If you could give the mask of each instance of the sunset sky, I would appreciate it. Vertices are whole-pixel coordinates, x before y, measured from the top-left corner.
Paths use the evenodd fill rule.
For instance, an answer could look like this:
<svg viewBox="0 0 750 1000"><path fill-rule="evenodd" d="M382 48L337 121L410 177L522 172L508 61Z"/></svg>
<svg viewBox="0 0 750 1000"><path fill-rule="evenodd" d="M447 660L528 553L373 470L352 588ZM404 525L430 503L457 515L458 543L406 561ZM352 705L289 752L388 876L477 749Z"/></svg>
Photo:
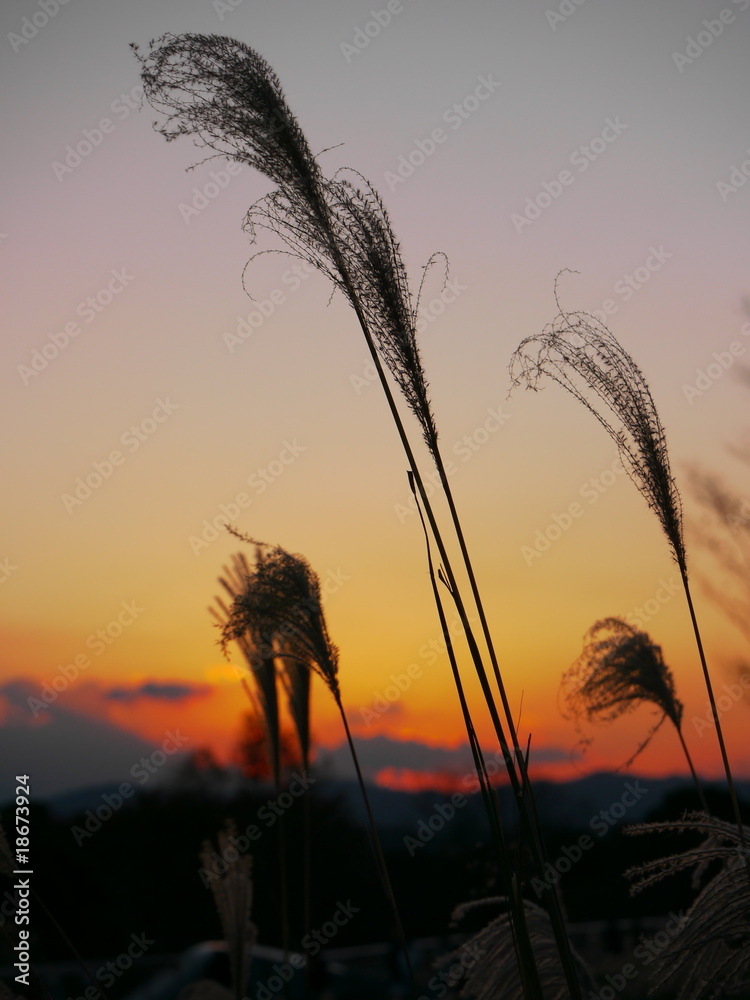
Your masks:
<svg viewBox="0 0 750 1000"><path fill-rule="evenodd" d="M152 109L139 110L138 65L128 47L168 32L228 33L267 57L325 170L356 167L382 192L416 290L424 262L438 249L450 259L448 303L437 267L427 280L421 345L443 446L510 693L541 773L561 777L623 764L654 720L647 708L597 733L585 757L573 756L578 734L557 710L558 683L594 620L650 607L642 621L675 673L688 740L704 773L719 776L716 739L691 721L708 707L683 594L658 522L616 463L616 447L587 412L557 387L509 397L508 361L518 342L553 319L555 274L566 308L609 311L609 327L645 371L667 430L674 470L683 487L689 547L701 513L685 481L691 466L722 475L740 498L750 497L748 470L727 449L747 432L747 390L735 376L750 354L748 231L750 216L749 0L572 3L393 0L389 3L175 0L67 0L51 17L33 0L5 0L1 14L0 96L5 120L5 196L0 223L4 299L0 375L6 427L2 448L0 741L21 751L36 746L53 755L60 792L100 775L76 739L121 746L120 763L179 728L190 744L228 754L247 706L235 672L222 658L207 609L236 540L205 525L227 511L240 530L307 556L324 583L331 635L340 648L343 698L357 731L448 748L462 743L462 725L432 601L419 522L409 504L405 461L352 310L322 279L273 254L255 261L241 276L253 249L241 227L243 214L270 186L258 173L202 159L188 139L168 144L151 127ZM692 546L694 589L718 691L735 683L748 648L700 588L714 565ZM745 698L724 715L730 753L738 773L750 778L749 707ZM664 775L686 770L676 738L665 726L635 767ZM313 733L330 748L343 738L334 704L316 684ZM584 511L546 551L528 557L540 536L576 501ZM412 663L418 676L387 711L367 713ZM28 708L65 668L70 676L50 710ZM269 313L244 340L237 333L259 304ZM490 728L471 684L483 742L494 751ZM107 473L88 496L79 484L98 469Z"/></svg>

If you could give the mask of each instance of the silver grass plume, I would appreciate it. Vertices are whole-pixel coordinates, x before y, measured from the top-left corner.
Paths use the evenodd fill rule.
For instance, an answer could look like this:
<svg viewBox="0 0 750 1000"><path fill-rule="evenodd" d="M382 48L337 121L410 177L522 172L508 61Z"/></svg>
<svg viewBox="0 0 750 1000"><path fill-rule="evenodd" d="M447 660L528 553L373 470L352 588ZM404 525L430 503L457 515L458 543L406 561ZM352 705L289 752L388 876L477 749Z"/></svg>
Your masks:
<svg viewBox="0 0 750 1000"><path fill-rule="evenodd" d="M310 748L310 713L311 673L309 665L292 654L285 655L286 647L284 643L280 643L278 647L280 665L279 677L286 693L289 712L294 724L300 749L303 768L306 772L309 766Z"/></svg>
<svg viewBox="0 0 750 1000"><path fill-rule="evenodd" d="M694 869L693 885L696 889L710 867L716 870L700 891L685 915L680 933L658 954L652 973L651 995L666 987L677 990L677 1000L712 1000L744 992L750 985L750 888L744 871L745 859L750 851L750 841L740 839L736 826L701 813L689 813L680 820L636 825L625 830L630 834L648 834L695 833L704 838L700 845L632 868L625 874L634 881L631 891L635 893L678 872Z"/></svg>
<svg viewBox="0 0 750 1000"><path fill-rule="evenodd" d="M288 253L308 262L329 278L351 303L421 425L427 445L433 449L437 435L416 339L417 308L413 307L400 249L381 199L366 179L352 172L356 184L338 174L330 179L324 177L270 65L248 45L222 35L167 34L152 42L146 55L132 45L140 64L146 101L164 118L155 127L168 140L190 135L198 146L251 166L266 176L278 187L249 208L244 227L254 237L257 228L270 230L280 237Z"/></svg>
<svg viewBox="0 0 750 1000"><path fill-rule="evenodd" d="M279 660L279 676L286 693L289 713L292 718L299 745L303 776L308 777L310 762L310 721L312 672L309 663L294 656L284 656L286 646L284 642L278 644ZM309 928L311 919L311 884L312 868L311 845L311 823L310 798L309 794L304 797L303 807L302 894L303 928Z"/></svg>
<svg viewBox="0 0 750 1000"><path fill-rule="evenodd" d="M256 542L235 529L227 527L232 535L255 546L255 563L247 569L242 590L236 597L223 628L222 642L226 643L250 630L260 637L266 649L285 659L315 671L323 680L333 697L341 716L364 802L370 828L372 844L383 887L390 904L411 982L416 994L414 974L398 909L355 746L341 697L338 673L339 654L329 635L322 605L320 584L317 575L303 556L291 554L279 546L271 546Z"/></svg>
<svg viewBox="0 0 750 1000"><path fill-rule="evenodd" d="M641 371L606 326L586 312L565 312L560 305L555 281L555 298L559 313L541 334L524 339L512 357L510 367L513 387L521 383L536 391L542 377L551 378L577 398L598 420L616 443L626 469L662 526L679 568L713 717L734 815L740 837L744 836L742 818L705 652L690 590L684 541L681 498L671 472L665 434L649 388ZM747 876L750 882L750 856L746 862Z"/></svg>
<svg viewBox="0 0 750 1000"><path fill-rule="evenodd" d="M191 134L199 145L209 146L219 154L253 165L278 185L247 212L245 227L254 238L258 229L269 230L281 239L283 251L316 267L347 297L360 322L420 492L449 578L453 572L380 361L389 369L421 426L423 435L443 479L477 602L479 598L437 443L437 432L416 337L417 317L423 284L413 307L401 252L380 197L362 176L352 172L353 181L338 173L328 180L323 176L268 64L251 49L231 39L208 35L165 36L154 42L145 58L135 51L141 63L145 97L157 111L168 117L159 129L168 139ZM493 663L511 727L512 723L497 664ZM277 141L278 123L282 121L284 142ZM287 169L279 166L285 155L291 158ZM476 650L475 667L484 672Z"/></svg>
<svg viewBox="0 0 750 1000"><path fill-rule="evenodd" d="M233 628L231 637L238 645L254 683L253 688L243 680L243 686L255 709L256 715L263 729L269 759L275 782L279 787L281 779L281 739L276 669L273 651L266 646L257 628L249 621L244 629ZM218 579L231 601L229 606L222 598L216 598L216 606L209 609L222 631L221 646L226 656L229 640L226 633L234 605L244 591L250 568L243 553L234 555L231 566L224 568L224 575Z"/></svg>
<svg viewBox="0 0 750 1000"><path fill-rule="evenodd" d="M649 636L621 619L612 617L597 621L586 633L582 652L572 666L563 674L560 690L564 717L574 718L579 725L581 721L609 723L645 703L654 704L662 713L661 718L627 762L627 767L645 747L667 717L680 733L683 707L676 695L673 675L663 659L661 648L652 642Z"/></svg>
<svg viewBox="0 0 750 1000"><path fill-rule="evenodd" d="M313 212L300 213L298 204L282 190L272 192L254 204L247 213L244 227L255 241L258 229L270 231L281 240L287 253L315 267L343 294L355 310L372 338L382 360L389 370L421 426L425 441L434 454L437 431L429 398L429 389L420 355L416 331L419 303L413 305L403 258L382 199L365 177L352 170L340 171L330 181L318 175L316 186L317 205ZM429 270L435 258L431 258L424 270Z"/></svg>
<svg viewBox="0 0 750 1000"><path fill-rule="evenodd" d="M279 186L250 209L245 223L252 233L257 226L275 231L286 245L286 252L312 263L344 291L359 320L411 468L414 472L448 577L453 580L452 569L407 437L382 366L389 368L420 423L425 440L435 460L452 507L445 471L437 445L437 434L427 395L427 385L416 345L416 310L411 304L400 252L381 201L366 181L358 186L338 175L327 181L322 175L298 127L284 130L290 144L299 143L289 170L281 169L278 159L288 147L271 141L278 120L288 123L291 115L274 75L270 86L245 87L232 83L228 93L216 75L227 64L232 72L247 59L248 73L267 74L271 69L255 52L229 39L193 35L181 39L169 35L151 45L149 56L141 59L146 100L170 118L162 130L168 139L181 134L193 135L199 144L208 145L218 153L254 165ZM479 598L455 511L451 508L478 604ZM510 708L497 667L493 662L511 728ZM266 116L258 137L246 134L259 117ZM480 678L485 675L477 649L471 652ZM221 114L224 97L237 103L227 115ZM469 623L459 594L455 596L466 629ZM496 713L486 678L483 683L491 712ZM252 105L244 115L240 109L246 101ZM225 65L226 51L234 53ZM166 46L166 59L158 52ZM217 47L222 59L213 58Z"/></svg>
<svg viewBox="0 0 750 1000"><path fill-rule="evenodd" d="M281 792L282 784L281 739L277 683L276 651L273 637L269 643L263 621L252 615L240 615L237 610L250 600L253 589L253 569L242 552L234 556L232 567L220 581L233 600L230 608L217 600L221 614L216 615L221 628L220 644L226 653L229 642L233 640L237 642L256 681L255 697L261 708L259 715L265 724L277 794ZM289 948L289 936L286 855L283 816L278 825L280 897L283 947L285 962ZM245 690L253 701L253 693L247 683L243 681ZM260 558L262 549L257 545L255 554Z"/></svg>
<svg viewBox="0 0 750 1000"><path fill-rule="evenodd" d="M428 392L429 388L421 358L416 332L420 297L413 306L405 265L385 207L379 195L363 176L353 174L361 183L352 183L347 180L335 180L337 201L334 207L339 242L344 245L346 267L353 280L354 296L349 295L352 306L356 297L381 357L398 385L409 407L421 425L425 442L434 455L438 436ZM426 274L435 258L431 258L424 269Z"/></svg>
<svg viewBox="0 0 750 1000"><path fill-rule="evenodd" d="M233 991L237 1000L241 1000L245 993L251 959L251 952L256 936L256 929L250 919L252 903L252 857L239 852L232 844L236 839L236 825L231 821L226 821L225 830L218 832L216 852L210 842L204 843L200 856L204 869L213 870L215 852L223 859L225 867L222 873L212 878L210 885L228 949Z"/></svg>
<svg viewBox="0 0 750 1000"><path fill-rule="evenodd" d="M304 190L318 176L317 164L297 121L289 109L278 78L269 64L253 49L239 41L221 35L188 33L177 35L168 33L150 43L148 52L143 56L137 45L131 46L140 63L145 100L164 118L154 126L169 142L181 136L191 136L197 146L213 150L215 154L242 162L258 170L287 192Z"/></svg>
<svg viewBox="0 0 750 1000"><path fill-rule="evenodd" d="M337 700L340 696L338 676L338 651L329 636L322 605L320 585L317 575L304 557L291 554L280 547L255 543L255 560L253 566L244 561L243 577L222 629L222 644L250 633L256 637L261 651L267 655L278 656L316 671ZM252 541L236 532L232 533L246 541Z"/></svg>
<svg viewBox="0 0 750 1000"><path fill-rule="evenodd" d="M560 312L541 334L528 337L521 342L511 360L512 384L536 390L544 377L554 380L581 402L596 418L615 442L628 473L658 519L667 537L676 561L684 569L686 564L681 498L671 471L665 433L650 390L642 372L607 327L590 314L581 311L565 312L560 305L555 282L555 299Z"/></svg>
<svg viewBox="0 0 750 1000"><path fill-rule="evenodd" d="M226 158L252 167L271 180L278 187L257 204L267 204L270 217L277 203L317 249L330 249L330 233L324 219L323 175L296 119L289 108L279 80L269 63L249 45L223 35L186 33L177 35L168 33L151 42L145 55L137 45L130 45L140 63L145 99L161 117L153 126L169 141L188 135L198 147L213 150L213 156Z"/></svg>
<svg viewBox="0 0 750 1000"><path fill-rule="evenodd" d="M525 1000L511 924L507 912L502 912L460 947L448 955L440 964L458 964L464 971L460 996L466 1000ZM542 989L544 1000L569 1000L570 995L560 958L559 951L547 911L525 899L526 923ZM506 897L493 897L464 904L455 909L452 916L455 924L481 906L507 907ZM583 989L593 988L594 984L590 972L580 957L573 951L576 971Z"/></svg>

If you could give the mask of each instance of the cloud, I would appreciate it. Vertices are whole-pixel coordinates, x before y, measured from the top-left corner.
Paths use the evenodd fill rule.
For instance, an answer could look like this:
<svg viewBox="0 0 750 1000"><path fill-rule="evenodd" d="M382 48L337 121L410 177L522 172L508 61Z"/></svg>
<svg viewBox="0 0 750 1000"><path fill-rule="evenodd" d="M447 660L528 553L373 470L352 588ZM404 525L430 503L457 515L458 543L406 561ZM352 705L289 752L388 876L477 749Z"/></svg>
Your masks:
<svg viewBox="0 0 750 1000"><path fill-rule="evenodd" d="M19 677L8 681L0 686L0 695L4 696L8 703L14 707L26 707L26 700L27 698L38 694L38 685L34 685L28 678Z"/></svg>
<svg viewBox="0 0 750 1000"><path fill-rule="evenodd" d="M102 692L107 700L130 702L142 699L149 699L162 701L177 702L195 698L202 698L208 696L213 690L211 686L206 684L193 684L179 681L165 682L151 680L134 685L113 687Z"/></svg>
<svg viewBox="0 0 750 1000"><path fill-rule="evenodd" d="M554 745L534 748L532 744L531 757L531 765L545 763L554 763L569 762L573 759L577 758L579 754L563 747L555 746Z"/></svg>
<svg viewBox="0 0 750 1000"><path fill-rule="evenodd" d="M38 699L40 695L40 684L26 677L19 677L7 681L0 686L0 723L4 726L12 725L19 726L42 725L48 720L45 712L36 717L32 715L29 705L29 699L34 698Z"/></svg>
<svg viewBox="0 0 750 1000"><path fill-rule="evenodd" d="M163 699L170 703L193 697L204 697L213 690L211 686L187 683L146 681L135 685L104 689L96 682L79 682L34 715L28 704L28 698L40 699L41 686L38 680L28 677L15 677L0 685L0 758L4 764L0 777L0 803L13 795L13 775L25 773L31 775L33 797L44 799L97 785L116 784L132 779L132 769L156 750L171 729L156 739L156 744L106 718L106 706L142 698ZM175 753L174 762L182 756Z"/></svg>
<svg viewBox="0 0 750 1000"><path fill-rule="evenodd" d="M410 775L429 775L460 776L474 773L473 759L468 744L462 744L454 748L427 744L412 740L399 740L383 735L357 739L357 750L365 777L372 780L383 774L396 774L407 771ZM318 763L328 765L337 776L349 778L355 775L347 744L343 743L336 748L319 752ZM570 762L570 752L558 746L537 747L532 753L533 764ZM494 760L498 762L500 772L505 773L501 752L495 753L485 747L485 757L488 762Z"/></svg>
<svg viewBox="0 0 750 1000"><path fill-rule="evenodd" d="M13 775L27 773L31 776L32 794L34 798L44 798L72 790L105 783L118 783L129 778L131 769L142 757L151 754L154 748L148 741L106 721L56 706L30 724L27 711L25 719L9 718L0 729L0 757L5 765L0 776L0 802L13 795Z"/></svg>

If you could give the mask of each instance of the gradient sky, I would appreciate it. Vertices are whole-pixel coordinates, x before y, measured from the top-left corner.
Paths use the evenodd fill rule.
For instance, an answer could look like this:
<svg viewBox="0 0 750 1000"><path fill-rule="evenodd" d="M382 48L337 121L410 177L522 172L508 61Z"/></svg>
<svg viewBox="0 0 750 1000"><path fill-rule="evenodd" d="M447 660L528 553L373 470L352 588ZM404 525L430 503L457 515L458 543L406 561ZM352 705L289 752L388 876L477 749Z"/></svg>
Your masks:
<svg viewBox="0 0 750 1000"><path fill-rule="evenodd" d="M185 209L225 164L203 164L188 140L168 144L150 128L153 112L132 110L139 70L127 44L182 30L230 34L257 48L273 65L314 150L327 170L350 164L365 173L383 194L415 285L431 252L444 250L460 295L426 325L421 341L444 450L455 462L454 484L514 705L542 763L558 774L622 764L650 724L648 710L602 731L582 762L569 763L577 735L556 709L559 676L580 651L581 636L596 619L642 606L676 575L656 520L623 475L589 504L580 491L613 466L615 447L590 416L557 388L508 398L508 360L518 342L554 317L554 275L564 267L561 297L568 308L597 309L612 299L610 327L646 372L667 430L676 474L696 465L724 474L742 497L750 487L725 448L747 428L747 397L731 370L692 402L683 390L735 340L747 345L749 185L718 189L750 154L748 79L749 4L588 0L563 19L548 17L552 4L405 0L378 34L371 15L386 4L241 0L234 9L205 0L68 0L27 42L18 42L25 20L42 8L29 0L6 0L2 10L0 92L5 122L5 195L0 224L4 301L0 362L7 431L2 442L4 527L0 555L12 569L0 585L3 680L38 689L84 652L92 662L59 697L57 708L106 722L158 746L171 726L226 753L246 707L234 673L223 663L206 610L235 541L224 535L196 552L189 539L243 491L253 500L237 519L239 529L304 554L335 590L326 601L331 631L341 649L343 697L360 732L457 746L462 728L444 656L431 663L424 646L439 637L417 517L402 510L409 497L403 456L379 387L367 379L367 352L351 310L316 275L296 284L281 257L263 257L246 271L247 288L261 301L280 288L283 300L249 339L230 351L225 338L254 307L240 281L251 250L240 225L246 208L269 189L265 179L243 167L198 214ZM674 672L701 770L718 774L716 742L689 725L707 707L683 598L677 591L646 625ZM747 649L696 587L717 684L729 683ZM581 499L586 513L531 566L522 553L557 515ZM423 672L395 706L367 727L361 713L412 662ZM640 761L641 771L665 773L684 769L673 734L663 731ZM746 705L728 711L724 724L737 770L750 776ZM123 463L79 506L62 500L116 448ZM519 228L512 220L566 169L573 178L531 224ZM120 615L123 601L143 610L98 656L86 640ZM35 351L75 320L81 331L36 375L27 374ZM315 734L331 746L342 736L323 689L315 692ZM673 57L714 22L726 9L733 19L692 62ZM0 703L6 728L34 727L16 684ZM124 287L88 323L79 305L108 286L113 272L125 274ZM468 461L460 443L498 410L509 416ZM394 173L437 127L446 137L403 182ZM69 171L64 158L107 117L111 123L98 145ZM580 146L596 149L609 120L620 132L582 171ZM620 282L650 260L662 264L629 296ZM60 753L60 790L79 780L80 759ZM187 685L182 693L138 689L146 681ZM428 307L442 290L437 270L425 286ZM711 566L694 553L695 580ZM686 494L688 526L701 513Z"/></svg>

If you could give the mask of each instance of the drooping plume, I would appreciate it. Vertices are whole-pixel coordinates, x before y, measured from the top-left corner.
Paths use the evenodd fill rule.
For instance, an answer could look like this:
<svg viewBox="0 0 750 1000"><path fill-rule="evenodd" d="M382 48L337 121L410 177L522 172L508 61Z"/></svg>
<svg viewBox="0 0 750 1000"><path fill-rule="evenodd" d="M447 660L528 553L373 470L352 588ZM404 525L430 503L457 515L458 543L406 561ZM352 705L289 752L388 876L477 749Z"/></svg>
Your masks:
<svg viewBox="0 0 750 1000"><path fill-rule="evenodd" d="M244 558L243 578L222 628L222 642L226 644L249 633L256 637L259 649L267 655L278 656L314 670L319 674L335 697L339 697L338 666L338 651L329 636L324 614L318 577L304 557L291 554L278 546L273 547L256 543L254 564L250 565Z"/></svg>
<svg viewBox="0 0 750 1000"><path fill-rule="evenodd" d="M561 692L564 715L580 721L609 723L645 703L654 704L663 714L628 763L644 748L666 717L680 730L683 706L676 696L673 676L663 659L661 648L652 642L648 635L619 618L608 618L596 622L585 635L582 653L561 679Z"/></svg>
<svg viewBox="0 0 750 1000"><path fill-rule="evenodd" d="M526 994L521 980L509 913L501 912L459 949L446 956L444 964L456 970L454 986L461 982L460 996L465 1000L525 1000ZM569 1000L570 994L550 920L545 910L526 899L524 905L529 937L540 980L544 1000ZM453 912L453 922L461 921L481 906L505 907L508 901L501 896L463 904ZM577 975L584 990L594 985L590 972L580 957L573 951Z"/></svg>
<svg viewBox="0 0 750 1000"><path fill-rule="evenodd" d="M279 236L289 254L311 263L332 281L354 308L421 425L427 443L432 449L437 435L416 338L416 316L399 247L381 199L366 179L352 172L353 182L339 174L329 179L323 175L298 122L288 106L279 81L269 64L249 46L225 36L196 34L166 35L152 43L144 56L133 46L140 63L146 101L164 117L155 126L168 140L191 135L196 145L253 167L269 178L278 187L249 208L244 228L255 238L257 228L269 230Z"/></svg>
<svg viewBox="0 0 750 1000"><path fill-rule="evenodd" d="M679 568L715 726L739 837L744 838L743 822L706 656L689 584L684 538L681 498L671 472L665 434L649 388L641 371L609 330L593 316L584 312L565 312L560 305L555 282L555 295L559 313L540 335L529 337L522 341L511 360L512 385L522 384L537 390L540 380L547 376L562 385L596 417L615 442L628 472L660 522ZM745 869L750 881L750 861L748 857Z"/></svg>
<svg viewBox="0 0 750 1000"><path fill-rule="evenodd" d="M308 188L318 173L317 164L297 121L289 109L278 78L268 63L253 49L237 40L220 35L187 33L182 35L166 34L152 43L144 56L136 45L131 46L140 62L145 100L165 118L154 125L169 142L181 136L192 136L197 146L211 149L219 155L245 163L267 176L283 190Z"/></svg>
<svg viewBox="0 0 750 1000"><path fill-rule="evenodd" d="M511 359L512 384L536 390L545 377L556 381L582 403L596 418L615 442L627 471L659 520L679 565L685 567L685 555L681 498L671 472L665 433L649 388L642 372L610 331L594 317L584 312L565 312L560 306L556 291L556 300L560 312L541 334L524 338Z"/></svg>
<svg viewBox="0 0 750 1000"><path fill-rule="evenodd" d="M289 652L283 641L279 646L279 677L286 693L289 712L293 721L300 749L302 767L306 771L309 765L310 751L311 671L309 665Z"/></svg>
<svg viewBox="0 0 750 1000"><path fill-rule="evenodd" d="M348 171L351 181L340 171L332 180L318 177L314 195L306 211L301 213L297 201L282 190L272 192L254 204L247 213L244 228L255 241L259 230L268 230L280 239L287 253L315 267L345 296L372 339L382 362L389 370L422 428L423 436L430 449L434 449L437 432L429 398L429 389L417 341L417 307L413 304L404 262L386 210L379 195L365 178L353 171Z"/></svg>
<svg viewBox="0 0 750 1000"><path fill-rule="evenodd" d="M252 686L243 680L243 685L254 708L256 716L263 727L269 761L278 787L281 780L281 738L276 666L273 650L264 640L262 633L253 622L247 621L244 628L234 628L230 638L237 642L253 682ZM224 575L218 580L230 599L230 605L220 598L216 598L216 606L209 609L222 630L221 644L226 656L228 643L227 630L236 603L245 591L250 573L250 566L243 553L234 556L230 567L224 567Z"/></svg>
<svg viewBox="0 0 750 1000"><path fill-rule="evenodd" d="M698 894L666 946L658 950L652 969L650 995L669 988L679 1000L712 1000L731 995L743 995L750 984L750 885L746 877L744 860L750 850L750 841L741 839L735 825L701 813L689 813L682 820L637 825L626 829L629 834L655 833L660 834L691 833L704 837L700 845L632 868L625 874L634 881L631 891L636 893L671 875L695 868L692 885L697 888L711 865L715 870Z"/></svg>
<svg viewBox="0 0 750 1000"><path fill-rule="evenodd" d="M272 651L274 655L316 672L323 680L333 697L340 713L363 797L377 865L390 905L410 977L414 981L413 972L399 913L351 731L341 697L338 674L339 653L329 636L322 605L320 582L317 575L304 557L291 554L279 546L270 546L256 542L230 527L230 532L242 540L255 545L255 560L253 565L246 564L242 586L236 596L222 629L222 640L225 644L250 632L257 636L262 649Z"/></svg>

